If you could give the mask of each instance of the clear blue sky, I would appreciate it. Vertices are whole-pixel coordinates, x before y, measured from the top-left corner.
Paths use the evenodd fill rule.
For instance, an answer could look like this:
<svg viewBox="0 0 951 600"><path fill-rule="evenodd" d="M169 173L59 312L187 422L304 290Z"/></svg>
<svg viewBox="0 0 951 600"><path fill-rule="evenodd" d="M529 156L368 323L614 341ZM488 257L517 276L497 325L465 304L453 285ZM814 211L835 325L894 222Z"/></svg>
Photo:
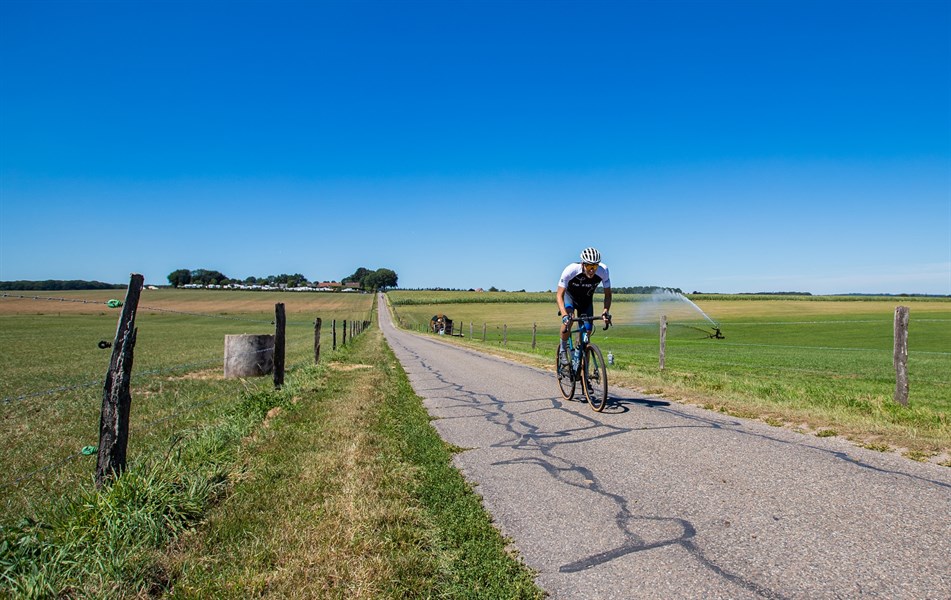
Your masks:
<svg viewBox="0 0 951 600"><path fill-rule="evenodd" d="M617 285L656 285L711 292L787 291L951 294L951 3L944 1L576 1L127 2L3 0L0 11L0 279L89 279L124 283L134 271L159 284L176 268L213 268L233 277L299 272L312 279L339 280L360 267L395 269L401 286L554 290L560 270L587 245L599 247Z"/></svg>

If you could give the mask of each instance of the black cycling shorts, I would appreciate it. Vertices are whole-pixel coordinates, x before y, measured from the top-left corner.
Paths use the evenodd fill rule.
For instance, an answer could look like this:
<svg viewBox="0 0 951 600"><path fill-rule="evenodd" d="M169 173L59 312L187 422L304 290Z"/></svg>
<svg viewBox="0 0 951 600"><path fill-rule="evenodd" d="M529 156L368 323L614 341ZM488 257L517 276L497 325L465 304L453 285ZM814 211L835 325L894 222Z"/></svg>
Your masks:
<svg viewBox="0 0 951 600"><path fill-rule="evenodd" d="M565 294L565 307L569 315L572 315L576 310L579 317L594 315L593 308L593 298L587 298L577 303L567 291ZM591 331L592 329L592 323L589 321L582 324L586 330Z"/></svg>

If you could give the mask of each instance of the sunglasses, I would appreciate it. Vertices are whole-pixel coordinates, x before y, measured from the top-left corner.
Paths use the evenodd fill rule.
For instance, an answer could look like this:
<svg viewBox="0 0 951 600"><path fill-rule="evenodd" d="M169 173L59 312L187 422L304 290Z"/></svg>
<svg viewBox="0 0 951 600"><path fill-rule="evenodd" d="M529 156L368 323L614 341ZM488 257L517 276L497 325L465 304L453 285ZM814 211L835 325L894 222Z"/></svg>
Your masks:
<svg viewBox="0 0 951 600"><path fill-rule="evenodd" d="M584 265L583 263L583 268L587 270L593 270L597 269L598 265L597 263L585 263Z"/></svg>

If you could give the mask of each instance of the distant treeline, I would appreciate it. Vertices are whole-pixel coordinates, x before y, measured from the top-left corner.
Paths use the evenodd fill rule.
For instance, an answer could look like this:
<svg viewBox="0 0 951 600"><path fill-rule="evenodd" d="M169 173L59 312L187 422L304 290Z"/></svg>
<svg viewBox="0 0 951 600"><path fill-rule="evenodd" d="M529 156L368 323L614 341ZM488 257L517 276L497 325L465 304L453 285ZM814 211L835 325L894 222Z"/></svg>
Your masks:
<svg viewBox="0 0 951 600"><path fill-rule="evenodd" d="M612 287L612 292L619 294L652 294L659 291L666 291L683 294L684 293L680 288L653 286L627 286L625 287ZM474 292L478 290L472 288L465 289L459 288L429 287L423 288L399 288L404 291L433 291L456 292ZM516 290L511 290L499 289L493 286L484 291L490 292L513 293L535 293L533 292L528 292L524 289ZM547 290L548 293L554 293L554 290Z"/></svg>
<svg viewBox="0 0 951 600"><path fill-rule="evenodd" d="M46 291L55 290L87 290L110 289L124 289L128 287L127 284L113 284L96 281L74 280L51 280L35 281L20 280L16 281L0 281L0 290L42 290Z"/></svg>
<svg viewBox="0 0 951 600"><path fill-rule="evenodd" d="M612 287L612 292L620 294L652 294L656 292L665 291L682 294L685 293L679 288L671 287L649 286L630 286L626 287Z"/></svg>
<svg viewBox="0 0 951 600"><path fill-rule="evenodd" d="M217 270L201 269L177 269L168 275L168 280L171 285L177 288L193 284L204 286L225 286L233 284L272 286L284 285L289 288L304 287L316 287L320 285L319 280L315 279L311 282L301 273L289 274L271 275L264 277L251 276L244 278L232 278ZM398 276L395 271L385 268L371 270L361 266L351 275L342 279L341 284L356 283L362 288L368 290L392 288L398 286Z"/></svg>
<svg viewBox="0 0 951 600"><path fill-rule="evenodd" d="M742 292L735 295L765 295L780 296L784 295L797 296L809 296L813 295L809 292L797 292L793 291L787 292L777 291L779 292ZM695 290L694 294L700 294L703 292L696 292Z"/></svg>

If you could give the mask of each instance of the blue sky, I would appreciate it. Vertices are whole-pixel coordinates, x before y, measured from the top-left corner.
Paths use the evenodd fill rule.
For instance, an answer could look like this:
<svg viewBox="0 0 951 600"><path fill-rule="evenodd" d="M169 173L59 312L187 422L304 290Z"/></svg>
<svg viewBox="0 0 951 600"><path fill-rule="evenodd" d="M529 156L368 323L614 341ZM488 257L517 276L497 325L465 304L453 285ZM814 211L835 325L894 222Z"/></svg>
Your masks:
<svg viewBox="0 0 951 600"><path fill-rule="evenodd" d="M556 1L144 2L6 0L0 4L0 279L82 279L125 283L134 271L159 284L176 268L213 268L233 277L299 272L313 279L341 279L361 267L394 269L402 286L552 290L563 267L587 245L599 247L616 285L656 285L708 292L784 291L951 294L951 3L940 1L560 2Z"/></svg>

